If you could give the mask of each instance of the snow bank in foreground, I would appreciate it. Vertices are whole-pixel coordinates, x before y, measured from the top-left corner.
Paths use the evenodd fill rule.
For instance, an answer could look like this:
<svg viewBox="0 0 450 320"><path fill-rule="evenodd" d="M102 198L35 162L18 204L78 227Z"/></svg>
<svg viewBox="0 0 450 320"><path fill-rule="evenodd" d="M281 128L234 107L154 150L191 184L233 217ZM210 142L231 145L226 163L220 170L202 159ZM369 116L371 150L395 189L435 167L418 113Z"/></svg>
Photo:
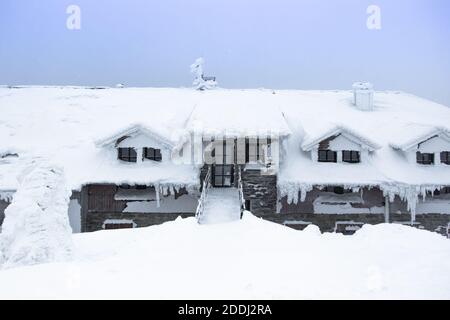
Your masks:
<svg viewBox="0 0 450 320"><path fill-rule="evenodd" d="M12 204L5 211L5 217L0 236L0 267L8 268L13 266L28 265L63 260L69 257L73 248L73 244L71 236L71 230L67 214L70 192L66 187L63 171L46 165L39 164L27 169L23 176L18 190L14 195Z"/></svg>
<svg viewBox="0 0 450 320"><path fill-rule="evenodd" d="M345 236L338 234L322 234L311 225L304 231L298 231L259 219L246 212L242 221L213 225L199 225L194 218L180 219L157 226L131 230L102 231L75 235L76 257L70 262L45 264L0 271L0 298L80 298L221 299L233 298L238 299L319 299L323 298L364 299L433 298L450 299L450 241L440 235L400 225L389 225L365 226L353 236Z"/></svg>

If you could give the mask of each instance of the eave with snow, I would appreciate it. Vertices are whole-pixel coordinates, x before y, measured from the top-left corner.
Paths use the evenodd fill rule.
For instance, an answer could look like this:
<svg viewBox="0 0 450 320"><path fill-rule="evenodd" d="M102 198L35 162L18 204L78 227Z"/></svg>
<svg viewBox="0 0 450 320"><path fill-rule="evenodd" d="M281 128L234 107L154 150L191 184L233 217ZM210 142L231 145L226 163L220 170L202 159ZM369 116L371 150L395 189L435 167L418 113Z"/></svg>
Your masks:
<svg viewBox="0 0 450 320"><path fill-rule="evenodd" d="M125 140L129 139L128 141L132 140L131 144L140 144L149 142L157 144L162 146L168 150L170 150L174 147L174 143L162 136L141 124L133 124L117 132L116 132L109 136L97 141L96 144L99 147L106 147L111 146L118 147L122 145Z"/></svg>
<svg viewBox="0 0 450 320"><path fill-rule="evenodd" d="M448 129L440 127L433 127L428 129L426 133L420 133L412 136L406 141L398 144L394 143L390 143L391 147L404 153L410 163L416 163L424 165L449 165L450 163L449 157L450 149L450 132Z"/></svg>

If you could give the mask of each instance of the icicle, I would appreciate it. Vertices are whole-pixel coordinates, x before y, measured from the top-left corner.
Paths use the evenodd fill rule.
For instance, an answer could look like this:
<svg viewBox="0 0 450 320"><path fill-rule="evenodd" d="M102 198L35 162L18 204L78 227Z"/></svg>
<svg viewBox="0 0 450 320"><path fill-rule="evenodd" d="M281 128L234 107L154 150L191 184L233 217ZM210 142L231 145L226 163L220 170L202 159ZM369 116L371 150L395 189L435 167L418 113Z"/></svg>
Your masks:
<svg viewBox="0 0 450 320"><path fill-rule="evenodd" d="M157 207L160 208L160 187L161 186L157 185L155 186L156 196Z"/></svg>
<svg viewBox="0 0 450 320"><path fill-rule="evenodd" d="M300 201L303 202L306 200L307 193L313 189L313 186L309 184L293 183L286 183L278 185L279 191L280 196L283 197L287 196L287 200L288 204L297 204L299 200L299 195L300 197Z"/></svg>

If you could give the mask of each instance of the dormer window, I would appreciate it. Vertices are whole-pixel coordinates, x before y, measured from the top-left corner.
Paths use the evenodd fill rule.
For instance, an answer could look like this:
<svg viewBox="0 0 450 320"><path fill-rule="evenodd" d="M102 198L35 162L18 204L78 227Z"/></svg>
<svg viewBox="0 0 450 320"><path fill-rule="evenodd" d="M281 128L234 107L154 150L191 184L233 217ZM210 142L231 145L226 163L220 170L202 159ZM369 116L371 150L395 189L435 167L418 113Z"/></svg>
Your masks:
<svg viewBox="0 0 450 320"><path fill-rule="evenodd" d="M443 153L442 151L440 155L441 163L448 165L450 165L450 151L444 151Z"/></svg>
<svg viewBox="0 0 450 320"><path fill-rule="evenodd" d="M137 154L136 149L127 147L128 148L118 148L118 159L119 159L126 162L137 162Z"/></svg>
<svg viewBox="0 0 450 320"><path fill-rule="evenodd" d="M344 127L338 126L322 134L315 137L306 136L305 140L302 145L303 151L310 152L311 158L314 162L323 162L340 163L344 162L351 163L362 163L366 162L372 152L381 148L378 144L372 141L366 137L350 129Z"/></svg>
<svg viewBox="0 0 450 320"><path fill-rule="evenodd" d="M158 161L158 162L162 160L161 150L159 149L152 148L148 147L144 147L146 148L143 148L143 158L146 159L154 161Z"/></svg>
<svg viewBox="0 0 450 320"><path fill-rule="evenodd" d="M331 162L336 163L337 161L337 152L330 150L319 150L318 153L318 161L321 162Z"/></svg>
<svg viewBox="0 0 450 320"><path fill-rule="evenodd" d="M342 151L342 160L343 162L352 163L359 163L360 161L360 152L358 151L351 151L346 150Z"/></svg>
<svg viewBox="0 0 450 320"><path fill-rule="evenodd" d="M426 165L430 165L434 164L434 153L424 153L418 152L416 153L417 163L420 164Z"/></svg>

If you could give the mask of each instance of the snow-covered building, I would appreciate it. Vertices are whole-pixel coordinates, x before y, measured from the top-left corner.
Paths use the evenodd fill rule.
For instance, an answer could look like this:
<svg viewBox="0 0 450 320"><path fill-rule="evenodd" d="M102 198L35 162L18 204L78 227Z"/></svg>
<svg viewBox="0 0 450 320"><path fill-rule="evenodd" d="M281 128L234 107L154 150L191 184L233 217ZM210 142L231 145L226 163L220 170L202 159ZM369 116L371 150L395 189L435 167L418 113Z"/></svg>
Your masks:
<svg viewBox="0 0 450 320"><path fill-rule="evenodd" d="M374 91L368 83L357 83L349 91L243 90L204 90L159 88L25 87L0 87L0 224L5 209L11 202L30 166L49 160L63 170L69 189L73 191L68 214L74 231L85 232L104 229L147 226L172 220L179 216L197 215L200 222L208 220L207 215L228 204L237 217L244 208L263 218L300 229L310 224L316 224L324 231L351 233L363 224L388 222L408 224L446 234L450 221L450 108L406 93Z"/></svg>

